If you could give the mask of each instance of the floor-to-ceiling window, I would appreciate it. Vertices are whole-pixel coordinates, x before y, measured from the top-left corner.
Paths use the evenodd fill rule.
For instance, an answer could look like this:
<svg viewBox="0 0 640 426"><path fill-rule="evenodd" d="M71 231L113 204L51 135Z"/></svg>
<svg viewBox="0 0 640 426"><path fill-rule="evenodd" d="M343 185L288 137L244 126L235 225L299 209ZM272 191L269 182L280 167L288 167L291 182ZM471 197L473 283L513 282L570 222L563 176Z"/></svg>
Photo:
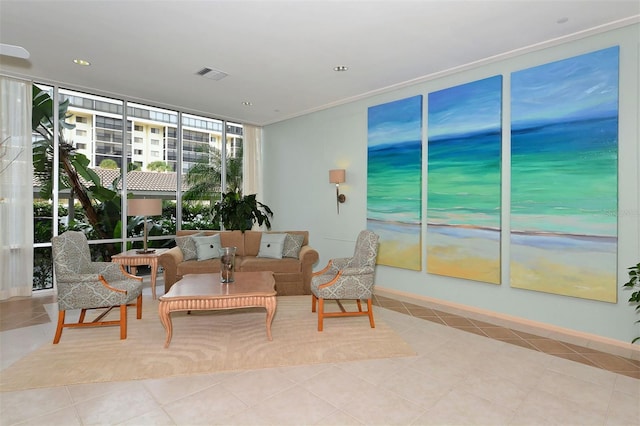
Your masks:
<svg viewBox="0 0 640 426"><path fill-rule="evenodd" d="M177 213L176 209L178 181L180 177L176 172L177 168L176 154L177 150L177 130L179 115L177 111L164 109L133 103L127 103L127 118L133 130L127 136L129 148L127 158L126 189L127 199L160 199L162 206L162 214L147 218L148 248L166 247L171 244L171 239L177 228ZM127 239L131 242L127 248L139 248L143 247L144 227L144 217L134 216L128 218Z"/></svg>
<svg viewBox="0 0 640 426"><path fill-rule="evenodd" d="M127 249L143 247L144 217L127 215L127 200L134 198L162 199L162 214L147 218L149 247L171 247L176 229L219 229L209 213L213 204L219 199L223 184L233 185L242 179L242 126L216 119L69 90L39 84L41 109L47 108L34 139L34 169L34 230L35 234L34 289L53 288L50 238L69 229L84 231L88 238L94 260L110 260L111 256ZM190 189L197 183L208 189L206 194ZM240 163L239 169L235 169L234 163Z"/></svg>
<svg viewBox="0 0 640 426"><path fill-rule="evenodd" d="M219 227L219 224L214 223L212 207L216 201L220 200L223 188L236 191L242 189L242 126L231 123L183 113L181 122L182 134L182 166L186 190L183 194L182 205L183 218L182 222L184 227L191 229L210 229Z"/></svg>
<svg viewBox="0 0 640 426"><path fill-rule="evenodd" d="M45 85L33 85L33 106L32 111L34 124L32 133L34 180L33 208L34 226L34 257L33 286L34 290L53 288L53 270L50 239L57 231L58 216L66 216L66 211L59 211L63 208L53 203L53 189L54 169L52 165L53 160L54 124L51 119L53 115L53 88Z"/></svg>

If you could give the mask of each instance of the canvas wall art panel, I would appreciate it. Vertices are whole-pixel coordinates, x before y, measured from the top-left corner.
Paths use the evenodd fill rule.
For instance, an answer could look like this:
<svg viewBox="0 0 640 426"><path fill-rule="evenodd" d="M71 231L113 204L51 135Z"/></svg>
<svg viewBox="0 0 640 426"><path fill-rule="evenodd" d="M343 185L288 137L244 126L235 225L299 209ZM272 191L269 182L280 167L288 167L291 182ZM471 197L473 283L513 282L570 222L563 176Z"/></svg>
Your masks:
<svg viewBox="0 0 640 426"><path fill-rule="evenodd" d="M617 302L617 199L619 50L617 46L515 72L511 77L511 151L510 282L513 287L607 302Z"/></svg>
<svg viewBox="0 0 640 426"><path fill-rule="evenodd" d="M501 223L501 177L500 170L502 134L502 75L488 78L430 93L428 97L427 229L426 240L428 273L467 279L500 285L501 276L500 239Z"/></svg>
<svg viewBox="0 0 640 426"><path fill-rule="evenodd" d="M422 173L422 96L416 96L371 107L368 110L368 160L367 183L367 228L380 236L377 264L415 270L421 270L422 251L421 247Z"/></svg>

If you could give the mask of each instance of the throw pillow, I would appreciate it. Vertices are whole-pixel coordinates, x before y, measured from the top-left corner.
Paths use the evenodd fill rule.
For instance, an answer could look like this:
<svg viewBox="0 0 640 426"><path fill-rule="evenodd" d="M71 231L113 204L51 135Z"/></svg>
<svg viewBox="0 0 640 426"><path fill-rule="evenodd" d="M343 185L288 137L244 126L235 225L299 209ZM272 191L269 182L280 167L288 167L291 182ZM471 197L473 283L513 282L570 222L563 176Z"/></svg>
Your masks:
<svg viewBox="0 0 640 426"><path fill-rule="evenodd" d="M260 248L257 257L261 257L281 259L283 254L284 242L287 234L277 234L263 233L261 236Z"/></svg>
<svg viewBox="0 0 640 426"><path fill-rule="evenodd" d="M219 234L216 234L212 236L204 236L194 237L195 242L197 250L197 259L198 261L216 258L219 258L220 256L221 243Z"/></svg>
<svg viewBox="0 0 640 426"><path fill-rule="evenodd" d="M195 241L194 242L193 237L199 236L203 233L197 233L192 235L180 236L176 236L175 239L176 244L181 250L183 254L183 259L184 261L196 259L197 257L197 253Z"/></svg>
<svg viewBox="0 0 640 426"><path fill-rule="evenodd" d="M299 253L302 247L304 239L304 235L292 234L286 234L286 237L284 241L284 245L282 257L286 257L295 258L299 258Z"/></svg>

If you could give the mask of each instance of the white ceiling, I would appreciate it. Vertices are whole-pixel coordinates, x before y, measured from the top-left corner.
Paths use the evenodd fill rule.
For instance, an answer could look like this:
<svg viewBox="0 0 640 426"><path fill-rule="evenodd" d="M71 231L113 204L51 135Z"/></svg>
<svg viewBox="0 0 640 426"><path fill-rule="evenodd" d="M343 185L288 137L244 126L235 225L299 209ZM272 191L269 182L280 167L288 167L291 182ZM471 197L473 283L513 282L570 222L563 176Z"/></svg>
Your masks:
<svg viewBox="0 0 640 426"><path fill-rule="evenodd" d="M504 55L583 34L640 22L640 0L583 1L579 0L531 1L522 0L500 1L406 0L370 1L280 1L102 0L0 0L0 43L24 46L31 54L27 60L0 55L0 72L101 94L119 96L131 101L147 103L249 124L265 125L397 87L498 55ZM217 82L196 75L204 66L227 72L229 76ZM72 62L76 57L91 61L91 67L81 67ZM348 65L348 72L334 72L336 65Z"/></svg>

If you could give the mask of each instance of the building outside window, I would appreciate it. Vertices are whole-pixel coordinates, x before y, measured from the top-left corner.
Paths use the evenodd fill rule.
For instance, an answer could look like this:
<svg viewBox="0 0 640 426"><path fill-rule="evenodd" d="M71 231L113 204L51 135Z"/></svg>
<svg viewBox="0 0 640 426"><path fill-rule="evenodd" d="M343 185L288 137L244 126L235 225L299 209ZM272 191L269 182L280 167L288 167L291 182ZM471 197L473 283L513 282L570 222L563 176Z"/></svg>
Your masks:
<svg viewBox="0 0 640 426"><path fill-rule="evenodd" d="M228 155L241 155L242 126L207 117L196 116L140 104L126 103L126 118L124 101L58 88L60 102L69 101L67 122L76 127L63 130L64 141L75 147L74 153L88 158L88 168L99 174L101 186L117 195L116 215L109 219L110 226L97 226L87 221L86 208L69 186L62 185L56 197L59 206L53 210L53 195L40 194L43 184L35 184L34 189L35 250L34 269L34 289L49 288L53 286L50 242L53 232L53 219L59 222L58 234L68 229L80 229L87 233L94 260L105 260L122 250L121 239L114 226L122 218L119 212L125 204L120 197L124 175L127 183L126 193L134 197L155 197L163 199L163 215L152 219L154 224L150 232L150 247L161 247L172 242L172 237L182 225L177 223L177 218L183 216L183 223L195 220L203 209L211 209L211 197L204 200L191 200L181 206L180 212L176 211L177 202L184 192L178 193L178 182L183 181L181 192L188 189L184 182L191 168L197 164L219 162L213 153L222 150L223 128L227 131L226 148ZM128 224L117 228L129 230L126 237L136 247L142 244L142 218L127 217ZM105 202L102 198L96 198L90 203L98 208L98 216L102 217ZM151 162L163 164L162 173L146 171ZM200 226L211 228L212 224L199 222L188 226L196 229ZM182 117L183 133L177 132L179 118ZM42 86L53 98L53 87ZM211 186L220 194L219 183ZM86 187L94 185L81 179ZM94 197L96 193L89 191L89 196ZM64 171L60 170L61 175L65 180ZM214 170L220 170L218 163ZM104 227L106 231L96 232ZM175 172L180 168L180 176Z"/></svg>

